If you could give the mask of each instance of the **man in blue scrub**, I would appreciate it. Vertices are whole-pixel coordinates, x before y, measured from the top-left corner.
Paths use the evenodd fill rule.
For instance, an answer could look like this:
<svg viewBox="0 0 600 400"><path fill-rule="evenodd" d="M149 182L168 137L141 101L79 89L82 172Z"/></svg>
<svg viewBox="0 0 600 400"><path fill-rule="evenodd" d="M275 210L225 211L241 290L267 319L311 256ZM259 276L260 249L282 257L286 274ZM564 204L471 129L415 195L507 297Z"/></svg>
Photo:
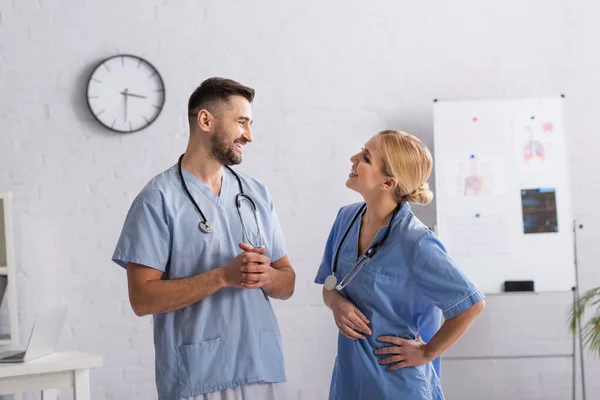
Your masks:
<svg viewBox="0 0 600 400"><path fill-rule="evenodd" d="M294 292L295 274L287 255L285 244L273 202L265 185L253 178L228 167L241 163L243 150L252 140L251 125L254 90L229 79L211 78L203 82L190 96L188 106L190 133L187 149L176 164L151 179L134 200L129 210L112 259L127 271L130 303L137 316L154 315L154 328L156 384L160 400L285 399L285 373L280 332L269 298L288 299Z"/></svg>

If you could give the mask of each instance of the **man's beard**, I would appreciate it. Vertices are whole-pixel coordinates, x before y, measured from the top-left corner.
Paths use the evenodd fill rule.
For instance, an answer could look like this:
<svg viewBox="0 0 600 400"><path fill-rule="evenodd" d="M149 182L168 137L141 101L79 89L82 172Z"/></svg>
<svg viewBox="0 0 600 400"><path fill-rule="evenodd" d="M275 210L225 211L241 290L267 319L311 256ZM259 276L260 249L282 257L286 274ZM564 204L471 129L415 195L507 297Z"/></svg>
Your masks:
<svg viewBox="0 0 600 400"><path fill-rule="evenodd" d="M233 143L229 144L222 140L222 136L224 136L220 130L217 130L213 136L211 140L211 155L213 159L226 166L240 164L242 161L242 157L236 153L233 147L234 145Z"/></svg>

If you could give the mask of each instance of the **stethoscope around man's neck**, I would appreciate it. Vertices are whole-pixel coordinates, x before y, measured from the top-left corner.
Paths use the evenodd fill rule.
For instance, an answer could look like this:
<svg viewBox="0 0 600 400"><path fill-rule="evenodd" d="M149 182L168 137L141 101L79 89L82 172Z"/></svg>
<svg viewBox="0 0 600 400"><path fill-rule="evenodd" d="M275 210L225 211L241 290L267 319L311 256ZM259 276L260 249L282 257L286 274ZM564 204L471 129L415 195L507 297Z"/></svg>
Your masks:
<svg viewBox="0 0 600 400"><path fill-rule="evenodd" d="M378 241L372 244L358 260L353 267L343 278L339 283L336 276L338 259L340 251L348 235L357 219L362 215L366 207L366 203L361 206L344 234L336 252L333 263L332 272L325 280L324 285L327 290L335 290L339 291L346 287L354 278L362 270L369 260L373 258L381 248L389 235L394 220L401 207L402 203L398 204L393 213L382 238Z"/></svg>
<svg viewBox="0 0 600 400"><path fill-rule="evenodd" d="M235 201L237 209L243 229L244 239L251 245L256 248L265 248L264 242L260 228L257 208L254 202L249 196L244 193L241 180L235 171L228 166L225 166L234 176L238 182L239 192L236 196ZM185 182L182 171L182 161L184 154L179 157L178 164L178 172L184 191L200 215L202 220L199 224L199 229L205 233L210 233L214 232L214 226L205 216L189 191ZM247 231L241 211L242 203L243 199L250 203L254 215L258 233L259 243L256 244L251 241L250 236Z"/></svg>

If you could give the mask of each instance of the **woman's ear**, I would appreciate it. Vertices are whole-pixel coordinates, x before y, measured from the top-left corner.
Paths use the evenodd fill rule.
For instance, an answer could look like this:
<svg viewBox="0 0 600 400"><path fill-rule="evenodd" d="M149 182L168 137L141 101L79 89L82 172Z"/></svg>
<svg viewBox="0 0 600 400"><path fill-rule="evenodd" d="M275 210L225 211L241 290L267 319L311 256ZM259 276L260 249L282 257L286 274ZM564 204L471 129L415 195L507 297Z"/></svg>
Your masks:
<svg viewBox="0 0 600 400"><path fill-rule="evenodd" d="M392 177L388 177L384 180L383 185L383 189L386 190L394 190L396 189L398 185L398 181L394 178Z"/></svg>

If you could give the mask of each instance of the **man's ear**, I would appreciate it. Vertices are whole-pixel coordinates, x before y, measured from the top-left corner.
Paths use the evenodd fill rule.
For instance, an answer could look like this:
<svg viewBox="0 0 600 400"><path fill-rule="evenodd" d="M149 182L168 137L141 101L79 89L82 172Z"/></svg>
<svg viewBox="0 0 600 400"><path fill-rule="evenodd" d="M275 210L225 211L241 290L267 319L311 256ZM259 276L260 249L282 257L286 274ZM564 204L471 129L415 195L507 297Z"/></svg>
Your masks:
<svg viewBox="0 0 600 400"><path fill-rule="evenodd" d="M205 109L203 109L198 112L197 117L197 124L198 128L205 132L207 132L211 129L213 124L214 124L214 117L210 112Z"/></svg>

